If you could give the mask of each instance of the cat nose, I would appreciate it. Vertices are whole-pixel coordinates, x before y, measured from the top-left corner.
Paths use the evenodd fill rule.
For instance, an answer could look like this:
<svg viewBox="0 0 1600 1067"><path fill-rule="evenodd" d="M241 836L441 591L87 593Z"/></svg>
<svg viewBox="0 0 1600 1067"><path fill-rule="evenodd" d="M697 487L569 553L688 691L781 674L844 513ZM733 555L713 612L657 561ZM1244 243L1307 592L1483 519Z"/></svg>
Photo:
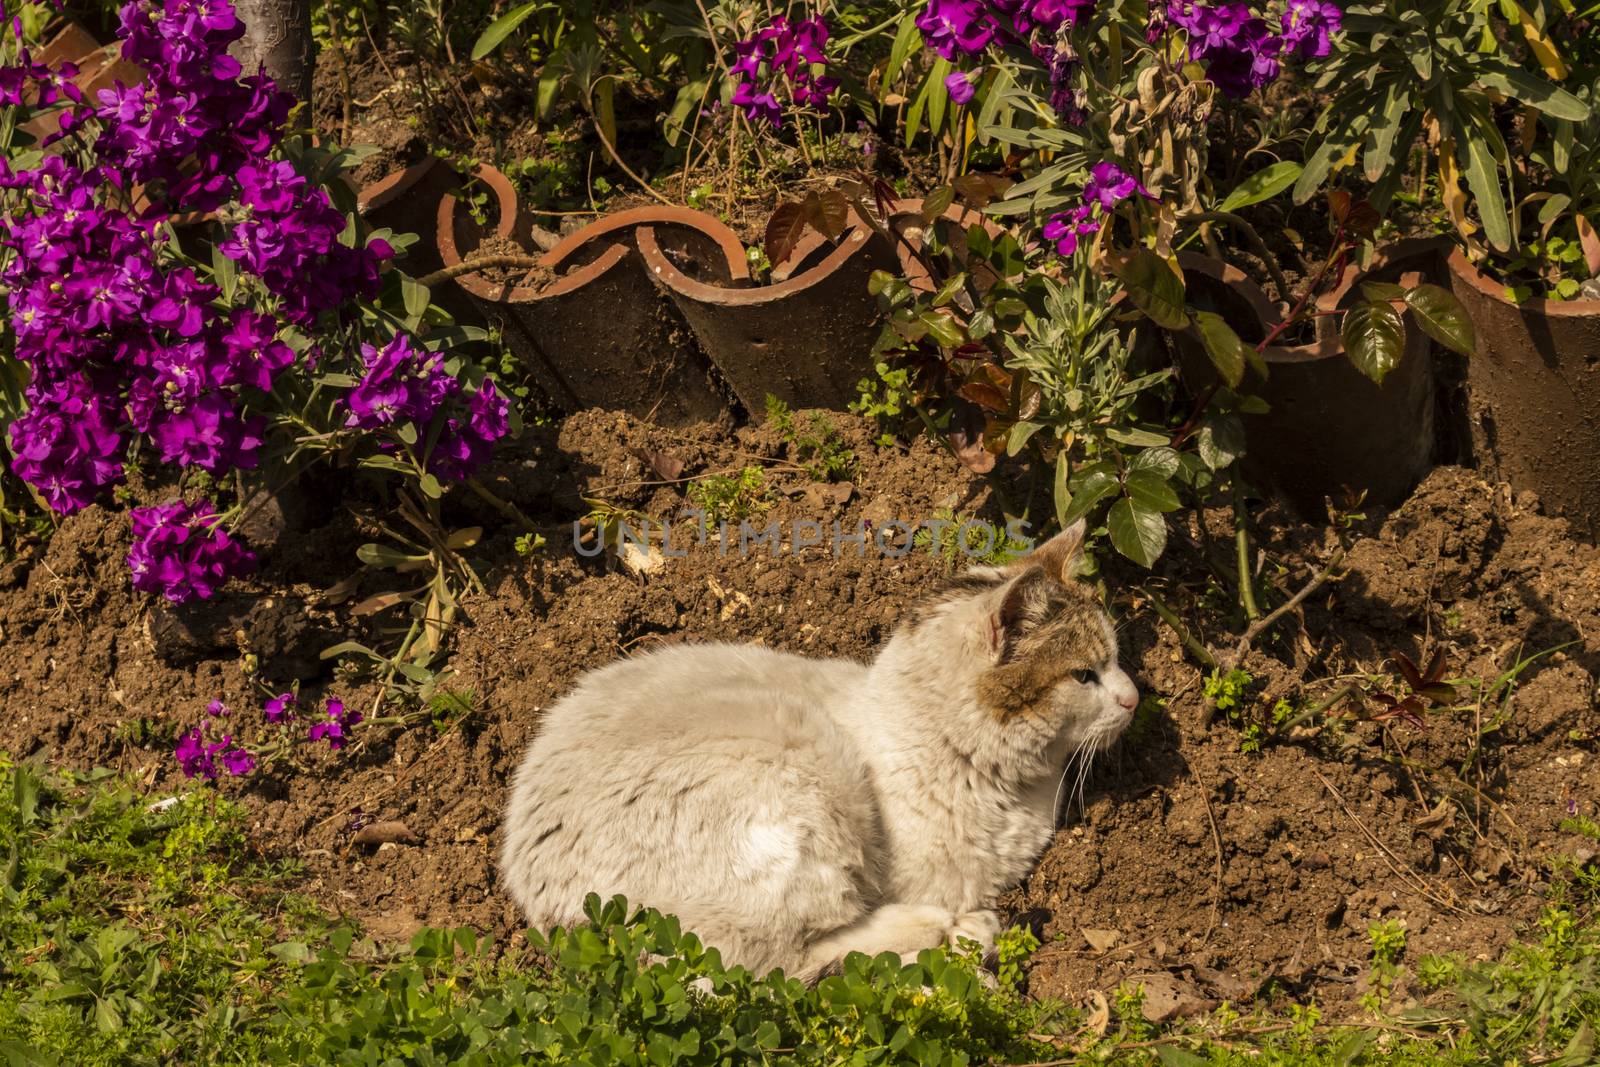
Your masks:
<svg viewBox="0 0 1600 1067"><path fill-rule="evenodd" d="M1139 702L1139 696L1138 691L1131 679L1125 672L1118 670L1111 678L1107 679L1108 686L1116 703L1125 710L1133 710Z"/></svg>

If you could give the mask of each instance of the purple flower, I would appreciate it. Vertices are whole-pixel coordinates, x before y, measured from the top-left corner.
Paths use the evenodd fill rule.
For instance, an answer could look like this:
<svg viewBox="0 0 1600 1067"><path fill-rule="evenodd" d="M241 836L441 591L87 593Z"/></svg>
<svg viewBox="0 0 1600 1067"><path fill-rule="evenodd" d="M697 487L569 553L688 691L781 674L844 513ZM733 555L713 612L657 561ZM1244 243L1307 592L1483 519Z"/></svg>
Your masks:
<svg viewBox="0 0 1600 1067"><path fill-rule="evenodd" d="M1279 73L1278 57L1284 46L1283 40L1271 32L1264 20L1252 14L1247 4L1239 0L1214 6L1194 3L1190 0L1170 0L1167 7L1168 18L1187 33L1189 59L1206 63L1207 77L1227 96L1241 98L1276 79Z"/></svg>
<svg viewBox="0 0 1600 1067"><path fill-rule="evenodd" d="M1078 249L1081 241L1100 231L1101 223L1092 216L1093 205L1086 203L1070 212L1054 214L1040 231L1043 238L1055 244L1057 253L1065 258L1074 255Z"/></svg>
<svg viewBox="0 0 1600 1067"><path fill-rule="evenodd" d="M134 588L146 592L159 593L176 604L211 597L230 579L253 571L256 557L221 528L211 504L202 498L191 505L178 501L164 505L130 510L134 539L128 558Z"/></svg>
<svg viewBox="0 0 1600 1067"><path fill-rule="evenodd" d="M174 748L174 755L185 778L203 777L207 780L215 780L222 771L231 776L240 776L250 773L256 766L256 757L241 746L235 746L231 735L224 735L219 741L206 744L201 728L195 727L184 734Z"/></svg>
<svg viewBox="0 0 1600 1067"><path fill-rule="evenodd" d="M1148 199L1155 200L1138 180L1110 161L1101 161L1090 169L1090 178L1084 189L1084 197L1086 201L1098 202L1103 209L1108 211L1136 193Z"/></svg>
<svg viewBox="0 0 1600 1067"><path fill-rule="evenodd" d="M374 429L408 421L425 426L444 402L460 391L460 383L443 368L443 355L414 349L408 334L399 334L381 350L369 345L362 346L365 374L345 400L348 411L345 425L365 429Z"/></svg>
<svg viewBox="0 0 1600 1067"><path fill-rule="evenodd" d="M824 109L840 82L815 68L826 68L825 46L830 32L821 17L792 22L784 16L778 16L751 37L735 44L736 62L730 66L730 74L737 79L731 103L745 111L749 119L765 121L776 128L782 125L783 106L777 94L778 88L785 83L793 103Z"/></svg>
<svg viewBox="0 0 1600 1067"><path fill-rule="evenodd" d="M928 47L947 60L954 60L959 55L980 55L993 39L997 30L993 16L979 0L929 0L927 7L916 17L916 24Z"/></svg>
<svg viewBox="0 0 1600 1067"><path fill-rule="evenodd" d="M965 72L956 72L949 75L944 79L944 85L951 100L958 105L964 105L970 102L975 96L977 79L981 74L980 70L969 73Z"/></svg>
<svg viewBox="0 0 1600 1067"><path fill-rule="evenodd" d="M294 709L297 704L296 694L292 692L285 692L265 701L263 709L267 723L276 724L292 719L295 715Z"/></svg>
<svg viewBox="0 0 1600 1067"><path fill-rule="evenodd" d="M429 459L428 466L437 476L456 481L463 481L488 459L494 444L510 432L510 403L498 390L493 379L486 378L468 401L465 419L449 418Z"/></svg>
<svg viewBox="0 0 1600 1067"><path fill-rule="evenodd" d="M326 740L332 750L341 750L347 742L347 731L363 719L361 713L353 709L347 711L341 701L334 699L329 699L326 705L327 718L312 725L306 734L309 741Z"/></svg>
<svg viewBox="0 0 1600 1067"><path fill-rule="evenodd" d="M207 706L205 710L206 715L212 717L227 717L231 715L231 711L227 707L220 699L214 699Z"/></svg>
<svg viewBox="0 0 1600 1067"><path fill-rule="evenodd" d="M1342 12L1338 5L1328 0L1288 0L1281 22L1283 47L1288 51L1293 51L1303 60L1325 57L1331 52L1331 36L1340 30L1342 23Z"/></svg>

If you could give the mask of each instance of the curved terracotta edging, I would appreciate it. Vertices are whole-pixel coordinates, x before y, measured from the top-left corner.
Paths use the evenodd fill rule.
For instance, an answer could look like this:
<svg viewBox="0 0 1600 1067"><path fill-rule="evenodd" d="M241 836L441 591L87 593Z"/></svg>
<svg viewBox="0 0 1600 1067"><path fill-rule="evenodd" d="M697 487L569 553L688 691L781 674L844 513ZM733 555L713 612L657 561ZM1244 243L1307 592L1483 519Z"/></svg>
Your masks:
<svg viewBox="0 0 1600 1067"><path fill-rule="evenodd" d="M778 281L771 285L735 287L714 285L687 276L660 246L654 226L640 227L636 239L648 271L694 330L702 346L754 421L763 419L769 394L793 408L844 408L856 398L859 380L871 373L873 345L881 316L876 300L867 283L873 270L895 268L895 254L875 232L858 222L830 249L821 235L810 234L772 274Z"/></svg>
<svg viewBox="0 0 1600 1067"><path fill-rule="evenodd" d="M1339 502L1347 493L1364 491L1368 502L1387 505L1402 501L1433 465L1435 452L1436 397L1432 343L1420 329L1408 325L1406 350L1400 362L1379 387L1345 357L1334 316L1322 315L1316 321L1316 340L1297 346L1271 345L1262 353L1270 371L1265 383L1252 379L1249 388L1271 405L1267 414L1242 416L1247 438L1245 468L1250 477L1276 490L1304 515L1324 516L1327 497ZM1196 253L1178 253L1192 304L1221 313L1244 339L1264 337L1281 319L1281 314L1256 283L1235 267ZM1377 250L1367 270L1351 270L1339 287L1317 300L1318 311L1334 311L1358 294L1363 281L1402 281L1411 284L1437 276L1447 241L1411 238ZM1174 334L1182 372L1191 382L1215 380L1215 372L1193 330Z"/></svg>
<svg viewBox="0 0 1600 1067"><path fill-rule="evenodd" d="M1457 248L1448 258L1451 288L1473 322L1478 338L1477 357L1465 361L1472 434L1477 458L1518 490L1534 490L1547 512L1567 518L1575 529L1592 539L1600 538L1600 300L1555 301L1535 298L1515 304L1504 298L1504 286L1484 274Z"/></svg>
<svg viewBox="0 0 1600 1067"><path fill-rule="evenodd" d="M650 207L615 213L572 233L539 260L537 271L555 275L545 284L497 283L475 272L454 279L491 321L500 325L506 342L539 387L565 407L612 407L670 426L720 418L726 408L694 335L653 284L633 235L642 226L656 227L692 274L731 283L749 275L736 234L712 218L687 209ZM442 264L453 267L472 255L487 235L465 232L455 194L441 200L438 213L438 245ZM515 193L508 179L492 167L482 167L477 176L489 186L499 210L495 236L525 249Z"/></svg>

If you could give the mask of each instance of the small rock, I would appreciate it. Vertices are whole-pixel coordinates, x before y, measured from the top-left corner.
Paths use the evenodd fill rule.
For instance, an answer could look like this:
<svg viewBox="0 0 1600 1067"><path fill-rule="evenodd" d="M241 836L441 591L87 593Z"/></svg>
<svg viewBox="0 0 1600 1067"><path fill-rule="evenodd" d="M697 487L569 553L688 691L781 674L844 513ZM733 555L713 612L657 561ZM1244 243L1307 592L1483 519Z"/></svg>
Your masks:
<svg viewBox="0 0 1600 1067"><path fill-rule="evenodd" d="M1088 943L1096 952L1106 952L1113 948L1121 938L1121 932L1113 929L1099 929L1085 928L1080 931Z"/></svg>

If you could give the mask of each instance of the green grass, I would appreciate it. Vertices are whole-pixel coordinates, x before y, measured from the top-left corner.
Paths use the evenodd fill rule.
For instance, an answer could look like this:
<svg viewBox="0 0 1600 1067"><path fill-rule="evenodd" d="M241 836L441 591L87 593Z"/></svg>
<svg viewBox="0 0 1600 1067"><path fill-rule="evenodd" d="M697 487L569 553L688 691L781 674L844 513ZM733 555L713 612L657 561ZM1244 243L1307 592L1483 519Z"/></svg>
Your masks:
<svg viewBox="0 0 1600 1067"><path fill-rule="evenodd" d="M1572 1067L1591 1062L1600 1014L1600 934L1591 920L1600 894L1594 879L1564 879L1532 938L1492 965L1424 957L1415 962L1417 984L1434 991L1426 1008L1386 1005L1395 1014L1335 1025L1308 1006L1243 1017L1228 1007L1178 1028L1153 1027L1140 1018L1138 989L1115 990L1109 1015L1097 1021L1067 1006L1025 998L1016 990L1034 940L1020 929L1003 936L1000 989L984 989L969 957L929 951L914 965L857 956L815 988L726 968L670 918L590 898L591 924L537 938L538 955L496 954L469 930L425 930L401 950L383 950L286 890L289 872L250 856L237 808L203 790L152 811L151 798L106 772L74 775L12 765L0 757L0 1064L453 1064L931 1064L1075 1062L1184 1067L1203 1065L1544 1063ZM1398 930L1374 931L1374 964L1396 977L1410 964Z"/></svg>

